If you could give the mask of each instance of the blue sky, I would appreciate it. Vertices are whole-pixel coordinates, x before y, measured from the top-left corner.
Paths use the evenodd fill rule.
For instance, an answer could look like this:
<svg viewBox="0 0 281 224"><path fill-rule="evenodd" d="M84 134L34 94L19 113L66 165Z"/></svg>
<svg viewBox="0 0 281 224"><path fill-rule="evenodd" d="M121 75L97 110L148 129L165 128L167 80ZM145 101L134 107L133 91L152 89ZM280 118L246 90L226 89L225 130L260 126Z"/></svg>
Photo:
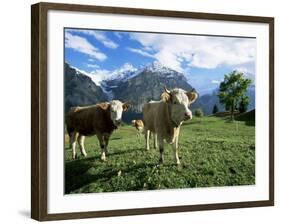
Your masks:
<svg viewBox="0 0 281 224"><path fill-rule="evenodd" d="M223 78L225 74L234 70L242 71L245 75L255 81L256 39L252 38L222 37L208 36L170 34L133 32L103 31L99 30L71 29L66 28L65 31L65 60L72 66L84 71L91 76L95 80L108 75L116 71L124 69L136 69L156 61L177 71L184 73L191 85L196 88L198 92L202 94L209 93L213 90L218 87L219 83Z"/></svg>

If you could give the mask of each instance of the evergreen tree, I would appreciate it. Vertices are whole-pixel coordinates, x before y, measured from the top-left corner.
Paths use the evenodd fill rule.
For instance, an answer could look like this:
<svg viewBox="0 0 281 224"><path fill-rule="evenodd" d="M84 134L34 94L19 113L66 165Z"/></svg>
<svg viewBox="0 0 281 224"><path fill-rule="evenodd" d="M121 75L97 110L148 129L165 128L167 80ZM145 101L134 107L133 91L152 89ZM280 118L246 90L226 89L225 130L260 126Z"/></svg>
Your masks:
<svg viewBox="0 0 281 224"><path fill-rule="evenodd" d="M215 114L218 112L218 108L216 104L215 104L213 108L212 113Z"/></svg>

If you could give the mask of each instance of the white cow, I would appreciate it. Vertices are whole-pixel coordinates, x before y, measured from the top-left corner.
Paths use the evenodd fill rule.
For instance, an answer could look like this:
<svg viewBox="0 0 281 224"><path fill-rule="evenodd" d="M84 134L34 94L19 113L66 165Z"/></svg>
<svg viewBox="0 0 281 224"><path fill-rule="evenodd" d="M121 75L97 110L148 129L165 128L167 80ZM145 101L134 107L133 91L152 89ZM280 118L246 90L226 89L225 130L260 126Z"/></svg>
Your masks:
<svg viewBox="0 0 281 224"><path fill-rule="evenodd" d="M144 130L146 134L146 148L149 149L149 133L151 132L156 134L160 152L160 157L159 161L163 164L164 158L163 154L164 150L164 138L170 145L171 143L174 153L174 157L177 164L180 164L180 161L178 157L178 142L180 127L183 121L192 119L192 113L189 107L197 98L198 94L193 91L186 91L182 89L176 88L171 91L165 88L165 90L161 96L161 101L153 101L148 103L144 105L143 112L144 126Z"/></svg>

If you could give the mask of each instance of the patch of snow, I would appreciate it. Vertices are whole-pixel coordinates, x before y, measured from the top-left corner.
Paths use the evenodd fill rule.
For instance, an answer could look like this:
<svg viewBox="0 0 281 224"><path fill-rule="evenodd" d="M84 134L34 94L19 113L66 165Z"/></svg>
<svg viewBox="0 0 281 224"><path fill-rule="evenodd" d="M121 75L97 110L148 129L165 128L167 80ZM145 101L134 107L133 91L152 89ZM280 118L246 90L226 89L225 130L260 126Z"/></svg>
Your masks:
<svg viewBox="0 0 281 224"><path fill-rule="evenodd" d="M172 74L165 76L168 78L172 78L176 77Z"/></svg>
<svg viewBox="0 0 281 224"><path fill-rule="evenodd" d="M176 72L172 69L165 66L158 61L155 61L149 65L144 69L148 71L155 72L165 74L170 73L174 73Z"/></svg>
<svg viewBox="0 0 281 224"><path fill-rule="evenodd" d="M99 72L95 74L84 71L73 66L69 66L72 68L76 70L76 74L78 75L82 74L88 76L95 84L101 88L103 92L107 95L109 101L110 100L114 98L112 91L108 90L106 83L105 84L104 80L107 75L107 70L99 70Z"/></svg>
<svg viewBox="0 0 281 224"><path fill-rule="evenodd" d="M134 67L130 64L129 63L125 63L123 66L118 69L112 70L114 71L104 70L99 69L92 71L93 72L89 73L91 78L96 84L100 86L103 81L110 81L114 80L121 81L125 81L129 79L130 78L135 76L138 70L138 69Z"/></svg>
<svg viewBox="0 0 281 224"><path fill-rule="evenodd" d="M130 78L138 69L137 69L132 65L128 63L126 63L120 68L115 70L108 76L106 80L122 80Z"/></svg>

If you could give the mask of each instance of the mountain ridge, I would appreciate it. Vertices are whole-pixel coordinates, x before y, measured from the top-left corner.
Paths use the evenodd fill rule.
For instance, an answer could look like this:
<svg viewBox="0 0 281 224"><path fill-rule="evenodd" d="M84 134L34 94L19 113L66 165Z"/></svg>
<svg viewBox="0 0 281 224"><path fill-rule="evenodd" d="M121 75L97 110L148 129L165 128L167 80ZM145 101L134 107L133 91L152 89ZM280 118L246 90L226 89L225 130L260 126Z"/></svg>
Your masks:
<svg viewBox="0 0 281 224"><path fill-rule="evenodd" d="M105 77L97 83L95 83L91 74L82 71L65 63L65 108L66 112L71 106L80 106L98 103L99 102L109 101L113 99L117 99L124 102L127 101L132 104L131 110L124 114L124 119L127 123L132 119L142 118L142 109L143 105L151 100L159 100L165 86L167 89L177 88L181 88L187 91L193 90L193 86L189 84L187 79L183 73L178 72L159 63L154 62L144 67L137 69L129 65L129 64L121 69L115 70L115 73ZM206 116L212 114L213 106L217 104L219 111L224 111L224 106L220 103L217 95L218 89L217 87L212 93L200 95L199 91L199 97L191 107L193 111L197 108L201 108ZM248 89L247 94L250 98L249 110L254 109L255 107L255 87L252 86Z"/></svg>
<svg viewBox="0 0 281 224"><path fill-rule="evenodd" d="M130 102L132 106L128 113L124 113L124 120L129 122L132 117L132 119L141 118L142 109L143 105L151 100L158 100L164 89L164 87L169 88L180 88L188 90L194 89L188 82L184 74L178 72L159 63L153 63L140 69L135 69L129 66L121 71L119 72L124 74L115 74L105 78L97 84L93 81L92 74L88 74L74 68L66 64L65 76L69 76L69 73L74 73L83 77L87 77L87 80L93 89L92 94L100 94L94 96L92 102L110 101L114 98L122 101L123 102ZM77 96L79 98L72 99L71 89L66 87L65 100L68 108L77 102L76 105L82 106L86 103L89 103L89 100L84 101ZM65 77L65 86L73 86L79 89L82 98L85 93L80 89L77 86L81 85L85 91L85 83L80 81L76 84L74 80L79 80L72 77L70 85ZM86 92L86 96L90 93ZM70 99L73 101L69 103ZM77 91L77 89L72 91Z"/></svg>

